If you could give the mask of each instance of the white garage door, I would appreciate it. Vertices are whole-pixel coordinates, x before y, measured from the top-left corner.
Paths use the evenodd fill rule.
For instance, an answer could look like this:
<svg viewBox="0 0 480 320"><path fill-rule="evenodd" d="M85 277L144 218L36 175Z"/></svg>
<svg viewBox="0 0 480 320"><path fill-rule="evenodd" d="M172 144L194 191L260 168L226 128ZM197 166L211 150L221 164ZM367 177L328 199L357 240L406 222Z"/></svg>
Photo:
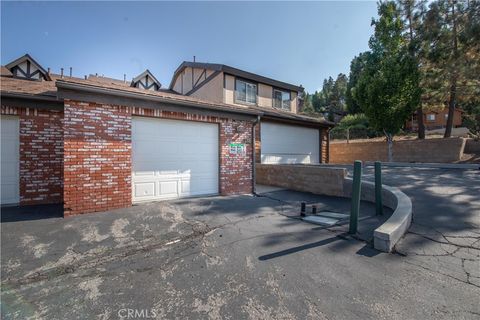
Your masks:
<svg viewBox="0 0 480 320"><path fill-rule="evenodd" d="M134 202L176 198L200 195L218 194L218 175L219 167L218 144L219 136L217 124L196 122L135 117L132 122L132 178L133 188L132 193Z"/></svg>
<svg viewBox="0 0 480 320"><path fill-rule="evenodd" d="M19 202L19 121L18 117L1 116L1 127L1 174L0 178L1 182L1 204L14 204Z"/></svg>
<svg viewBox="0 0 480 320"><path fill-rule="evenodd" d="M274 164L299 163L304 164L319 163L319 130L310 128L289 125L261 122L261 163Z"/></svg>

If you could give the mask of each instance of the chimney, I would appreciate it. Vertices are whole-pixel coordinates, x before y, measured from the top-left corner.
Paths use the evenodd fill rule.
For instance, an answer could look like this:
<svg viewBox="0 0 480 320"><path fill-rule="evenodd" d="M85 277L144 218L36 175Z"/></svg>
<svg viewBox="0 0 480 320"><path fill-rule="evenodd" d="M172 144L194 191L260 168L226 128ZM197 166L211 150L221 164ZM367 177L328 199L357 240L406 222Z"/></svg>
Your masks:
<svg viewBox="0 0 480 320"><path fill-rule="evenodd" d="M193 58L193 62L196 62L196 56L194 54Z"/></svg>
<svg viewBox="0 0 480 320"><path fill-rule="evenodd" d="M51 70L49 66L47 69L47 74L49 74L50 76Z"/></svg>
<svg viewBox="0 0 480 320"><path fill-rule="evenodd" d="M126 83L126 74L124 74L124 83Z"/></svg>
<svg viewBox="0 0 480 320"><path fill-rule="evenodd" d="M84 79L87 80L87 75L84 75Z"/></svg>
<svg viewBox="0 0 480 320"><path fill-rule="evenodd" d="M63 78L64 68L61 68L61 78Z"/></svg>
<svg viewBox="0 0 480 320"><path fill-rule="evenodd" d="M70 67L69 70L69 75L71 79L72 76L72 67Z"/></svg>
<svg viewBox="0 0 480 320"><path fill-rule="evenodd" d="M98 73L95 73L95 76L98 77Z"/></svg>

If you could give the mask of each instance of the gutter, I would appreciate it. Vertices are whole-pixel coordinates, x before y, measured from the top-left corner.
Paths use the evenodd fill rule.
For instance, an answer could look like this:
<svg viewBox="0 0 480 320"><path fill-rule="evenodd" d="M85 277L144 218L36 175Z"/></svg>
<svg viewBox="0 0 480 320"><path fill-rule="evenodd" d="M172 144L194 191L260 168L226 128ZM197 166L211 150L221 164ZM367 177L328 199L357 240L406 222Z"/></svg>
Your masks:
<svg viewBox="0 0 480 320"><path fill-rule="evenodd" d="M59 99L55 96L37 95L30 94L16 93L6 92L2 92L0 93L1 97L10 98L21 99L36 100L54 102L61 102L62 100L63 99Z"/></svg>
<svg viewBox="0 0 480 320"><path fill-rule="evenodd" d="M255 154L256 146L255 128L262 118L259 114L254 122L253 120L252 131L252 139L253 143L252 147L252 191L253 195L257 195L256 192L256 152Z"/></svg>
<svg viewBox="0 0 480 320"><path fill-rule="evenodd" d="M171 104L191 107L194 106L200 107L206 109L231 113L260 116L264 113L262 112L251 110L232 109L225 107L220 107L213 105L192 101L177 100L173 98L169 98L133 92L125 91L119 89L103 88L95 86L57 80L56 83L57 88L61 89L74 90L84 92L102 94L126 98L140 99L155 102L167 103Z"/></svg>

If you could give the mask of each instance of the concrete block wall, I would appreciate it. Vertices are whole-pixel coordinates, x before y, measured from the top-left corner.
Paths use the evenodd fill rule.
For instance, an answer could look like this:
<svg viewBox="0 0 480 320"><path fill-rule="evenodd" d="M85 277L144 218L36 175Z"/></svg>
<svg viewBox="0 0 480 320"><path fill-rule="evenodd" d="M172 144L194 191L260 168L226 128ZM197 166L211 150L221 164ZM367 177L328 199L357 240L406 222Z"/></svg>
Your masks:
<svg viewBox="0 0 480 320"><path fill-rule="evenodd" d="M465 146L465 138L449 138L445 139L441 138L439 139L411 140L399 141L393 142L393 161L400 162L450 163L460 160L463 154ZM330 163L349 164L356 160L369 161L388 161L387 148L387 143L384 141L375 141L371 142L366 142L334 143L330 143Z"/></svg>
<svg viewBox="0 0 480 320"><path fill-rule="evenodd" d="M309 192L334 196L344 196L344 180L347 174L346 169L342 168L325 167L312 165L296 165L256 164L256 183L287 188L293 190Z"/></svg>
<svg viewBox="0 0 480 320"><path fill-rule="evenodd" d="M28 108L12 107L1 105L1 115L7 115L18 116L19 120L19 151L20 155L19 172L20 205L62 203L63 197L63 111L59 110L48 110Z"/></svg>
<svg viewBox="0 0 480 320"><path fill-rule="evenodd" d="M464 153L474 154L480 154L480 140L478 141L476 141L472 139L467 139L466 141Z"/></svg>

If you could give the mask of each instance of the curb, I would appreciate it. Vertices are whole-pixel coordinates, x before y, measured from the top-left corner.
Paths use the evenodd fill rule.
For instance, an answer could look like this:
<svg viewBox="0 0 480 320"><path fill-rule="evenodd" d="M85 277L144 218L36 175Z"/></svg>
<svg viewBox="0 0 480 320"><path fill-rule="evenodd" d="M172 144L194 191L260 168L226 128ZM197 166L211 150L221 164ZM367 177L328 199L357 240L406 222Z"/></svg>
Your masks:
<svg viewBox="0 0 480 320"><path fill-rule="evenodd" d="M480 170L480 164L463 164L441 163L418 163L398 162L381 162L382 166L389 167L412 167L427 168L450 169L469 169ZM369 161L365 162L365 166L373 166L374 162Z"/></svg>
<svg viewBox="0 0 480 320"><path fill-rule="evenodd" d="M388 207L394 210L390 218L374 231L374 248L384 252L392 252L395 245L407 231L410 226L412 218L412 203L409 197L397 188L385 185L382 185L382 194L384 206ZM375 187L374 183L366 181L362 181L361 194L361 200L372 202L375 202ZM344 183L344 196L350 198L353 180L350 178L345 178Z"/></svg>

